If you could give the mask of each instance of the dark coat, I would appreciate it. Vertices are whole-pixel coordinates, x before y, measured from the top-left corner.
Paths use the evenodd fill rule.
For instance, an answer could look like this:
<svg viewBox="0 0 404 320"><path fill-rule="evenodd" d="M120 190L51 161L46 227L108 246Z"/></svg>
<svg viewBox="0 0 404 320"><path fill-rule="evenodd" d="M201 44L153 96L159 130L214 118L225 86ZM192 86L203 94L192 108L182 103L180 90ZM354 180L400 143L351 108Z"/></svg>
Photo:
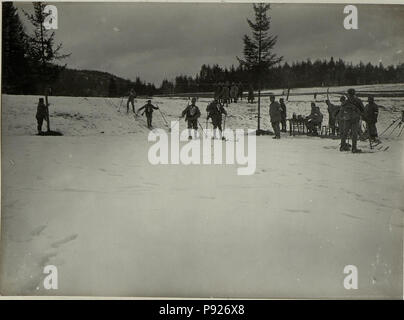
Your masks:
<svg viewBox="0 0 404 320"><path fill-rule="evenodd" d="M36 115L37 120L39 118L46 118L48 115L48 107L43 103L38 103Z"/></svg>
<svg viewBox="0 0 404 320"><path fill-rule="evenodd" d="M287 111L286 106L284 102L280 103L280 105L282 110L281 114L282 120L286 120L287 115Z"/></svg>
<svg viewBox="0 0 404 320"><path fill-rule="evenodd" d="M280 122L282 118L282 109L279 103L275 101L271 103L269 109L269 113L271 120L271 122Z"/></svg>
<svg viewBox="0 0 404 320"><path fill-rule="evenodd" d="M348 97L348 99L347 100L356 107L360 115L362 115L364 111L364 106L362 102L358 97L354 96L352 97Z"/></svg>
<svg viewBox="0 0 404 320"><path fill-rule="evenodd" d="M339 114L341 120L346 120L344 121L351 120L359 120L362 113L358 107L354 104L348 100L341 104L341 108Z"/></svg>
<svg viewBox="0 0 404 320"><path fill-rule="evenodd" d="M319 107L312 107L311 113L305 118L313 123L317 124L321 124L321 123L323 119L323 115L320 110Z"/></svg>
<svg viewBox="0 0 404 320"><path fill-rule="evenodd" d="M153 105L148 103L148 104L145 105L138 110L138 114L141 110L145 109L145 111L143 112L145 112L147 117L152 116L153 110L153 109L156 110L159 108L154 106Z"/></svg>
<svg viewBox="0 0 404 320"><path fill-rule="evenodd" d="M194 120L198 119L201 115L199 108L195 105L189 105L183 110L182 115L183 118L185 115L185 119L186 121L190 120Z"/></svg>
<svg viewBox="0 0 404 320"><path fill-rule="evenodd" d="M219 103L214 101L215 102L211 102L207 107L206 110L208 113L207 119L211 118L212 120L213 121L218 120L220 121L222 117L222 113L223 114L227 115L227 113L223 106Z"/></svg>
<svg viewBox="0 0 404 320"><path fill-rule="evenodd" d="M379 109L378 111L378 105L373 102L374 103L370 103L365 106L364 115L364 117L367 122L376 123L377 123Z"/></svg>

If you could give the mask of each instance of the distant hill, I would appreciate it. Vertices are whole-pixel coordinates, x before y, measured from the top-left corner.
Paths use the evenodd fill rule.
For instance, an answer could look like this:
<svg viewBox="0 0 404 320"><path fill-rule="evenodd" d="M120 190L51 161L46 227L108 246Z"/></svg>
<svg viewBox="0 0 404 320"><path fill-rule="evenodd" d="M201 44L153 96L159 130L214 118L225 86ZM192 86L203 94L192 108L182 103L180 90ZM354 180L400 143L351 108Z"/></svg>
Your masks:
<svg viewBox="0 0 404 320"><path fill-rule="evenodd" d="M121 78L109 73L105 72L89 70L79 70L67 68L61 72L57 80L51 85L52 89L52 95L63 96L82 96L103 97L107 96L114 97L120 97L128 94L130 88L134 88L138 95L152 95L157 92L153 84L147 84L143 82L138 78L134 81Z"/></svg>

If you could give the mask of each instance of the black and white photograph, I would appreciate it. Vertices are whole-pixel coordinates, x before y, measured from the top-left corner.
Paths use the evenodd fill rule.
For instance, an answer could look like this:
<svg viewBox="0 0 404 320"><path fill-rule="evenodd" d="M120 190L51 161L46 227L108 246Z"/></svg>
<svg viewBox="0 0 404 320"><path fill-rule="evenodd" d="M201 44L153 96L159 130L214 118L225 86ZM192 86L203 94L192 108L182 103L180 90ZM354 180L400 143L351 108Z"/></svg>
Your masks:
<svg viewBox="0 0 404 320"><path fill-rule="evenodd" d="M55 297L283 299L403 299L404 165L404 4L382 3L207 2L50 2L2 1L1 82L1 193L0 296L7 297ZM172 312L168 306L160 314Z"/></svg>

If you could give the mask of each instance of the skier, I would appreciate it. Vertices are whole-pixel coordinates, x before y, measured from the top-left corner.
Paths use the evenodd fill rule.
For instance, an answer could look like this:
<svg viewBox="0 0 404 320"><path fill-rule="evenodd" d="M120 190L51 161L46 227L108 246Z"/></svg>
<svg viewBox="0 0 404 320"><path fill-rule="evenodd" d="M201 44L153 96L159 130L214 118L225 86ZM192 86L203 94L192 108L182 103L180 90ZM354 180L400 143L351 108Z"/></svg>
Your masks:
<svg viewBox="0 0 404 320"><path fill-rule="evenodd" d="M378 139L378 135L376 125L378 118L378 112L379 107L374 101L374 100L373 96L369 96L368 99L368 104L365 106L364 111L364 119L366 122L368 131L369 139L375 142L380 142Z"/></svg>
<svg viewBox="0 0 404 320"><path fill-rule="evenodd" d="M221 83L218 83L215 85L214 98L219 100L221 99L222 85Z"/></svg>
<svg viewBox="0 0 404 320"><path fill-rule="evenodd" d="M281 130L282 132L286 132L286 125L287 111L285 103L283 98L280 98L279 101L282 111L281 116L281 126L282 126Z"/></svg>
<svg viewBox="0 0 404 320"><path fill-rule="evenodd" d="M132 88L129 93L129 96L127 102L127 113L129 113L129 104L132 104L132 107L133 113L137 113L135 111L134 100L136 97L137 96L135 91L134 88Z"/></svg>
<svg viewBox="0 0 404 320"><path fill-rule="evenodd" d="M335 105L330 102L327 98L326 103L328 107L329 108L327 108L329 116L329 128L331 131L331 135L334 136L336 135L336 131L337 117L338 112L340 108L338 105Z"/></svg>
<svg viewBox="0 0 404 320"><path fill-rule="evenodd" d="M208 113L207 118L207 122L211 117L213 126L214 134L213 139L216 138L216 134L217 128L219 131L219 135L224 141L224 137L222 135L222 130L223 132L222 125L222 114L225 114L227 117L227 113L223 106L221 105L217 99L213 99L215 100L209 104L206 109L207 113Z"/></svg>
<svg viewBox="0 0 404 320"><path fill-rule="evenodd" d="M238 87L238 96L242 102L243 99L243 87L242 82L239 82Z"/></svg>
<svg viewBox="0 0 404 320"><path fill-rule="evenodd" d="M230 95L229 82L227 82L223 85L221 94L222 98L223 104L227 104L225 105L228 106L230 98Z"/></svg>
<svg viewBox="0 0 404 320"><path fill-rule="evenodd" d="M231 88L230 87L230 92L231 102L237 103L238 95L238 87L233 81Z"/></svg>
<svg viewBox="0 0 404 320"><path fill-rule="evenodd" d="M351 88L347 90L347 98L350 103L357 107L358 110L360 115L358 122L358 134L361 138L363 134L361 127L361 119L363 115L364 111L364 106L361 100L356 96L356 92L355 89Z"/></svg>
<svg viewBox="0 0 404 320"><path fill-rule="evenodd" d="M142 114L142 115L146 114L147 122L147 127L150 129L152 129L152 116L153 110L156 110L160 108L151 104L151 100L147 100L147 104L146 104L142 107L139 109L137 114L142 110L144 109L145 110Z"/></svg>
<svg viewBox="0 0 404 320"><path fill-rule="evenodd" d="M182 119L185 115L185 121L187 121L189 135L188 139L192 139L192 131L195 131L195 137L196 139L196 134L198 127L198 119L201 115L199 108L195 105L196 99L194 96L191 100L191 105L188 105L183 111L181 117Z"/></svg>
<svg viewBox="0 0 404 320"><path fill-rule="evenodd" d="M358 153L362 151L357 148L357 142L359 127L359 123L361 112L359 108L348 99L343 96L341 98L341 103L340 116L343 122L343 129L341 135L341 140L340 151L350 151L350 146L346 142L349 133L351 130L352 140L352 153Z"/></svg>
<svg viewBox="0 0 404 320"><path fill-rule="evenodd" d="M307 135L309 135L318 136L317 127L321 128L321 124L323 119L323 115L320 110L319 107L316 106L314 102L312 102L311 105L311 112L306 118L306 126L308 131Z"/></svg>
<svg viewBox="0 0 404 320"><path fill-rule="evenodd" d="M248 95L248 103L253 103L254 101L254 90L252 85L249 86Z"/></svg>
<svg viewBox="0 0 404 320"><path fill-rule="evenodd" d="M277 102L275 100L275 96L271 94L270 98L271 104L270 102L269 111L270 119L275 135L272 139L280 139L280 124L282 117L282 110L281 105Z"/></svg>
<svg viewBox="0 0 404 320"><path fill-rule="evenodd" d="M42 133L42 126L44 119L47 123L47 129L48 133L50 131L49 124L49 112L48 105L44 103L44 98L39 98L36 115L38 135L41 135Z"/></svg>

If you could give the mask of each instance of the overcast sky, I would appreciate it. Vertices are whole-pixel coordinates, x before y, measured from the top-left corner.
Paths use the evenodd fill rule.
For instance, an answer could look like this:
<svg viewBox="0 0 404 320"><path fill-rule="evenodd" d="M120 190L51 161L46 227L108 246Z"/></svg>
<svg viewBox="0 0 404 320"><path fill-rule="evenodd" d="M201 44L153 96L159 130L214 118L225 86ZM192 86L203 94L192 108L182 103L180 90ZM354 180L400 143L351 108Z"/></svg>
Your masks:
<svg viewBox="0 0 404 320"><path fill-rule="evenodd" d="M131 3L56 3L59 17L59 28L56 32L57 40L63 43L64 51L72 54L65 62L72 68L88 69L106 71L131 80L138 76L143 80L159 85L164 78L170 79L179 74L195 75L199 71L202 64L218 64L224 66L237 65L236 56L242 56L243 47L242 36L250 33L246 18L254 18L251 4L219 4ZM333 57L356 63L360 61L376 63L382 61L384 65L404 62L404 6L378 5L358 5L359 17L359 30L345 30L343 26L344 15L343 11L344 5L306 4L273 4L270 11L271 21L271 33L279 36L275 52L284 57L284 61L291 62L300 60ZM32 3L18 3L17 7L29 11L32 7Z"/></svg>

